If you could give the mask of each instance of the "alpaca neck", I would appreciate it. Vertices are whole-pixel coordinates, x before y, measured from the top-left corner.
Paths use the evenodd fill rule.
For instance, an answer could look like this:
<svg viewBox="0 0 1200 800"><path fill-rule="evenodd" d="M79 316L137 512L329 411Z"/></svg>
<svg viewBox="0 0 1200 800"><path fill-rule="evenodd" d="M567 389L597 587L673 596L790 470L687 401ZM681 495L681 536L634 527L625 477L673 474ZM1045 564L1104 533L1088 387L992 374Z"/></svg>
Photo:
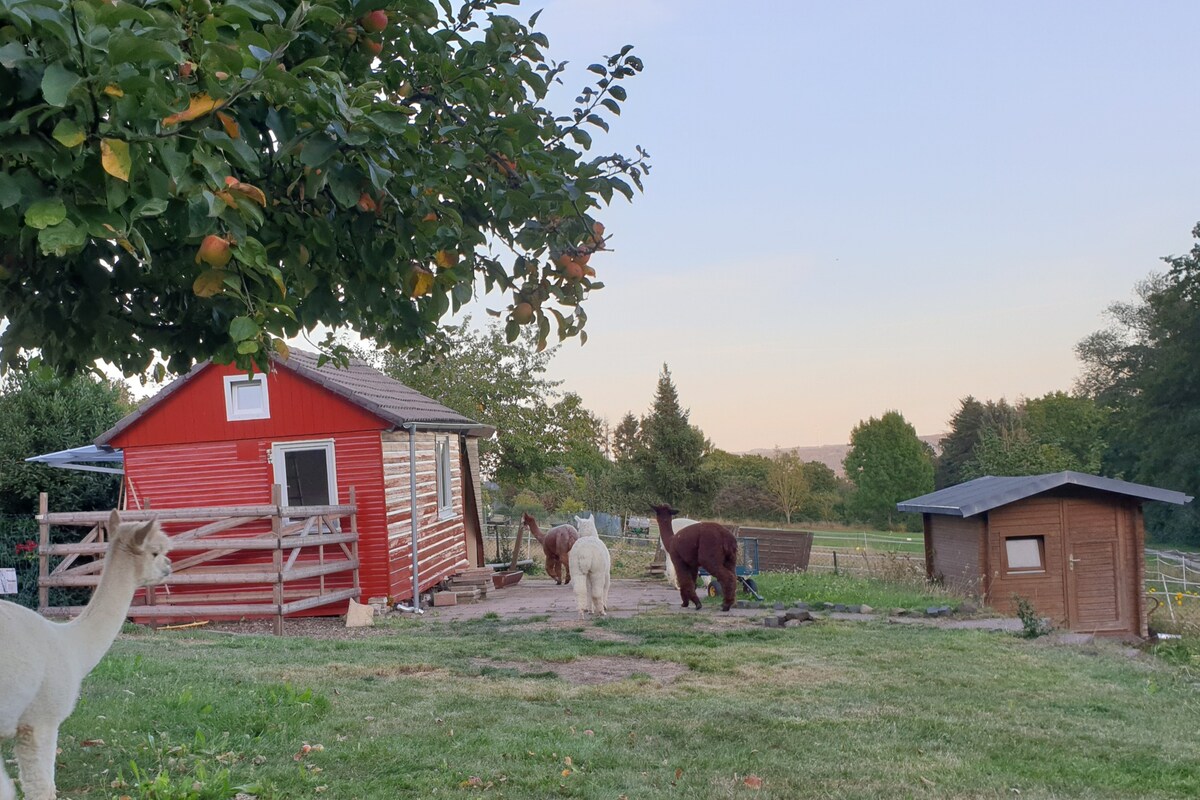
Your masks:
<svg viewBox="0 0 1200 800"><path fill-rule="evenodd" d="M87 605L79 617L64 626L64 632L84 669L90 671L101 659L108 650L123 625L136 588L131 561L126 555L119 552L115 542L109 548L100 582Z"/></svg>
<svg viewBox="0 0 1200 800"><path fill-rule="evenodd" d="M674 537L672 518L667 515L659 515L657 519L658 523L660 538L664 550L670 553L670 545Z"/></svg>
<svg viewBox="0 0 1200 800"><path fill-rule="evenodd" d="M533 537L540 543L544 543L545 537L541 531L536 521L531 519L528 523L528 526Z"/></svg>

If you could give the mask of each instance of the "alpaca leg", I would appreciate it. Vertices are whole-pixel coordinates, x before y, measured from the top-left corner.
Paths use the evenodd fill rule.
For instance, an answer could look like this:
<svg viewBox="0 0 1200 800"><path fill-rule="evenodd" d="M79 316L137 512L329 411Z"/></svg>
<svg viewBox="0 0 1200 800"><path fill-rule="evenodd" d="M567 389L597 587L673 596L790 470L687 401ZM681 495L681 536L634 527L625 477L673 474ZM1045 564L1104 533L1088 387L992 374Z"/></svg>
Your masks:
<svg viewBox="0 0 1200 800"><path fill-rule="evenodd" d="M685 571L679 564L675 564L672 559L675 579L673 583L678 590L682 601L681 608L687 608L691 602L693 591L690 595L687 585Z"/></svg>
<svg viewBox="0 0 1200 800"><path fill-rule="evenodd" d="M561 585L560 573L561 565L556 556L552 554L548 554L546 560L546 566L547 574L554 579L557 585Z"/></svg>
<svg viewBox="0 0 1200 800"><path fill-rule="evenodd" d="M723 596L722 611L729 611L736 601L737 580L735 571L726 568L722 568L714 573L723 590Z"/></svg>
<svg viewBox="0 0 1200 800"><path fill-rule="evenodd" d="M596 575L594 579L590 581L590 587L591 606L594 614L601 616L605 616L604 578L600 575Z"/></svg>
<svg viewBox="0 0 1200 800"><path fill-rule="evenodd" d="M696 588L698 579L698 567L694 566L688 566L687 569L679 570L680 588L685 600L684 607L690 602L694 604L696 609L702 608L701 602L697 594Z"/></svg>
<svg viewBox="0 0 1200 800"><path fill-rule="evenodd" d="M587 584L589 579L586 573L583 575L577 575L573 586L580 618L586 618L586 613L589 601Z"/></svg>
<svg viewBox="0 0 1200 800"><path fill-rule="evenodd" d="M611 573L606 573L603 580L602 597L602 614L606 616L609 593L611 586Z"/></svg>
<svg viewBox="0 0 1200 800"><path fill-rule="evenodd" d="M18 729L15 753L17 758L22 789L26 800L54 800L56 793L54 773L58 728L57 724L42 726L36 729L26 728Z"/></svg>
<svg viewBox="0 0 1200 800"><path fill-rule="evenodd" d="M0 755L0 800L16 800L15 786L4 768L4 759Z"/></svg>
<svg viewBox="0 0 1200 800"><path fill-rule="evenodd" d="M560 559L561 573L563 577L562 582L564 584L569 584L571 581L571 576L569 560L564 558Z"/></svg>

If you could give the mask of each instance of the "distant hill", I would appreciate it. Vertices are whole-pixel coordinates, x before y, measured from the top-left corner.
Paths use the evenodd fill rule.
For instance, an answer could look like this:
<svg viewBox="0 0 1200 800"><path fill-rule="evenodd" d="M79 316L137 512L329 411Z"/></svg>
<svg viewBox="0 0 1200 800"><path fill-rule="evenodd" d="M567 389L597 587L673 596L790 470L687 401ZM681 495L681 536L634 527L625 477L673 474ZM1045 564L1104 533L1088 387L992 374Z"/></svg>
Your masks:
<svg viewBox="0 0 1200 800"><path fill-rule="evenodd" d="M824 464L834 471L839 477L844 477L843 462L850 446L848 443L837 445L827 445L777 448L782 452L793 452L802 462L817 461ZM936 452L940 452L940 442L948 434L942 433L917 437L932 446ZM770 457L774 455L775 448L747 450L743 455L756 455Z"/></svg>

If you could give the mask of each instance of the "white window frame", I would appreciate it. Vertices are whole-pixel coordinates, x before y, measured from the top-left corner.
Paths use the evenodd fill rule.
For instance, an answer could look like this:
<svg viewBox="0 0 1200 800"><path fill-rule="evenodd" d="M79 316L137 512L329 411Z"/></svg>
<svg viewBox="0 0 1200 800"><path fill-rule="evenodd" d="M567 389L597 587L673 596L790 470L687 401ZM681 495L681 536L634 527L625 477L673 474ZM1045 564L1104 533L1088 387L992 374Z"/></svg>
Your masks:
<svg viewBox="0 0 1200 800"><path fill-rule="evenodd" d="M224 376L224 393L227 416L227 421L235 421L265 419L270 418L270 408L268 386L265 374L260 373L252 376L241 374ZM261 390L263 401L261 407L253 409L239 409L235 401L237 387L257 383Z"/></svg>
<svg viewBox="0 0 1200 800"><path fill-rule="evenodd" d="M292 505L288 492L285 455L289 452L296 451L323 450L326 455L327 476L329 483L328 492L330 506L339 504L337 483L335 443L331 438L321 440L293 441L272 443L271 448L274 481L281 488L281 504L285 506Z"/></svg>
<svg viewBox="0 0 1200 800"><path fill-rule="evenodd" d="M450 436L437 436L434 449L436 478L438 517L443 520L455 516L453 491L452 482L453 474L451 458Z"/></svg>
<svg viewBox="0 0 1200 800"><path fill-rule="evenodd" d="M1044 535L1032 535L1028 536L1010 536L1004 538L1004 559L1008 574L1015 574L1044 573L1046 570L1045 539ZM1031 546L1036 550L1038 563L1034 565L1026 564L1013 565L1012 555L1030 555L1021 551ZM1010 545L1019 545L1016 554Z"/></svg>

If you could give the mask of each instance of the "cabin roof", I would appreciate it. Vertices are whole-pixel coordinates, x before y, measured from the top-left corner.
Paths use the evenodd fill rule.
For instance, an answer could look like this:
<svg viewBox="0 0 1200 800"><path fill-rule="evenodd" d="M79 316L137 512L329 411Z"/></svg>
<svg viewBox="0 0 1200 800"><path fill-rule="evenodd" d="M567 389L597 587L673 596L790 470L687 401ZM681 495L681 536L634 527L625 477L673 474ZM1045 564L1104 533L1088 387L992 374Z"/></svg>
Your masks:
<svg viewBox="0 0 1200 800"><path fill-rule="evenodd" d="M414 424L425 430L454 430L477 436L490 436L496 429L472 420L372 367L360 359L351 358L347 367L341 369L332 363L320 364L318 355L293 349L286 360L276 354L272 356L275 367L289 370L313 382L397 427ZM211 360L199 364L146 401L95 440L96 445L105 445L115 436L133 425L152 409L158 406L210 365Z"/></svg>
<svg viewBox="0 0 1200 800"><path fill-rule="evenodd" d="M1192 501L1192 497L1180 492L1072 471L1065 471L1033 476L1007 477L986 476L898 503L896 508L901 511L968 517L1067 485L1079 486L1145 500L1158 501L1182 505Z"/></svg>

